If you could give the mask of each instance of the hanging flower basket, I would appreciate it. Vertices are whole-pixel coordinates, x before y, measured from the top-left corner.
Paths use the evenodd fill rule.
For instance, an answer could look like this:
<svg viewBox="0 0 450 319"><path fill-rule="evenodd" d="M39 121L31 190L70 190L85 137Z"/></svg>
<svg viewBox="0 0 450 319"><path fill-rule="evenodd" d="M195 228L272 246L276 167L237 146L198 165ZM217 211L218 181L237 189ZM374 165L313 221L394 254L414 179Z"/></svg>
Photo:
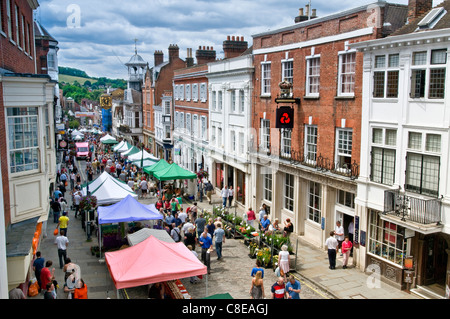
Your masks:
<svg viewBox="0 0 450 319"><path fill-rule="evenodd" d="M84 211L90 211L96 208L97 206L97 200L96 196L92 196L92 195L90 196L83 196L80 202L80 209Z"/></svg>

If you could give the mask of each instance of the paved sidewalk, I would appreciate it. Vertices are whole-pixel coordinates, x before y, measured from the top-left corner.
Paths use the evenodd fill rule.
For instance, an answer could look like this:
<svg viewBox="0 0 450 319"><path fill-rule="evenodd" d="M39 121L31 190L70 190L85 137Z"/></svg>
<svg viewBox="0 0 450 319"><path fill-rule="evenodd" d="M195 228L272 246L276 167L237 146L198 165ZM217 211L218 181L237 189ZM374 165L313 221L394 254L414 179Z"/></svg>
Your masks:
<svg viewBox="0 0 450 319"><path fill-rule="evenodd" d="M329 265L327 252L310 244L301 236L297 236L298 240L297 255L297 266L296 273L305 278L326 291L331 295L338 299L420 299L419 297L400 290L380 280L375 281L369 276L359 269L354 266L350 266L346 269L342 269L342 264L343 258L337 255L336 270L330 270ZM207 199L202 202L198 202L199 209L212 210L212 205L209 205ZM221 199L217 196L213 200L213 205L221 205ZM242 216L244 212L240 209L236 209L236 215ZM232 207L229 211L234 214L235 208ZM349 265L352 265L352 258L349 259ZM295 234L291 234L291 239L295 238ZM294 253L296 248L294 247Z"/></svg>
<svg viewBox="0 0 450 319"><path fill-rule="evenodd" d="M338 257L337 270L329 270L328 265L328 259L326 251L310 245L298 235L297 266L296 275L305 282L309 281L328 292L328 296L340 299L419 299L415 296L399 290L381 281L376 289L367 284L369 277L360 270L352 266L346 269L342 269L342 259ZM81 276L88 285L89 299L96 299L117 298L117 293L105 263L99 261L99 258L91 255L89 247L98 245L96 236L92 235L92 241L88 243L86 234L82 228L80 218L74 219L74 212L70 210L69 215L70 220L68 230L68 236L70 243L68 247L68 257L81 268ZM39 249L46 260L52 260L55 271L55 277L59 284L58 298L66 298L62 290L64 274L59 267L56 245L54 243L53 231L57 225L53 223L53 219L50 215L46 227L47 237L42 239ZM220 263L214 267L216 271L224 267L229 267L232 262L241 259L240 258L228 258L224 263ZM206 200L197 203L200 209L213 209ZM141 202L147 204L155 202L155 198L140 199ZM254 261L244 256L245 267L250 267L246 264L253 265ZM245 246L236 240L232 240L236 250L239 245ZM226 244L224 248L232 257L232 250ZM210 294L214 293L212 280L210 286ZM71 204L71 197L66 193L67 202ZM216 196L215 205L220 204L220 199ZM183 206L185 210L191 203L185 202ZM202 298L204 292L203 288L199 286L200 292ZM43 298L42 294L35 297L35 299ZM242 215L242 211L236 210L237 214ZM233 281L229 284L233 285L237 282ZM238 298L245 298L244 294ZM230 211L234 213L234 208Z"/></svg>

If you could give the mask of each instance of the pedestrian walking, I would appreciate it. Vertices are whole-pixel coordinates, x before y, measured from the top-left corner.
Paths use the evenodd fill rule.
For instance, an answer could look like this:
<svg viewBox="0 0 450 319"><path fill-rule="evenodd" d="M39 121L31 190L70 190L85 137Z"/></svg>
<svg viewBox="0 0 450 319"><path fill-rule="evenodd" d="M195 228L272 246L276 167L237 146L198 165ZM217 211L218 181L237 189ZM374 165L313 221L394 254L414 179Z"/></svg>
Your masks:
<svg viewBox="0 0 450 319"><path fill-rule="evenodd" d="M226 208L227 200L228 200L229 192L227 186L228 185L224 185L224 186L221 191L221 195L223 202L222 201L223 208Z"/></svg>
<svg viewBox="0 0 450 319"><path fill-rule="evenodd" d="M44 299L56 299L55 294L55 287L53 283L54 282L48 282L46 285L46 289L44 295Z"/></svg>
<svg viewBox="0 0 450 319"><path fill-rule="evenodd" d="M261 264L261 262L258 258L256 261L256 263L255 267L253 267L251 272L251 276L254 277L258 271L261 271L262 273L262 278L264 278L264 269Z"/></svg>
<svg viewBox="0 0 450 319"><path fill-rule="evenodd" d="M62 215L59 219L57 226L58 227L60 228L60 232L63 231L64 231L64 235L67 236L67 231L68 227L69 219L66 212L63 211Z"/></svg>
<svg viewBox="0 0 450 319"><path fill-rule="evenodd" d="M251 207L250 207L248 211L247 212L247 219L248 223L251 227L255 228L254 221L256 220L256 216L254 211L253 211Z"/></svg>
<svg viewBox="0 0 450 319"><path fill-rule="evenodd" d="M264 299L265 295L264 290L262 274L262 271L258 270L260 271L257 271L254 278L252 278L250 293L251 299Z"/></svg>
<svg viewBox="0 0 450 319"><path fill-rule="evenodd" d="M217 224L217 230L216 228L213 234L213 235L215 239L215 246L218 258L217 256L218 261L219 260L222 259L222 253L223 243L225 243L225 232L222 228L221 222Z"/></svg>
<svg viewBox="0 0 450 319"><path fill-rule="evenodd" d="M80 203L82 198L82 194L81 191L77 190L78 191L75 191L73 199L73 203L75 210L75 217L76 219L79 212L81 216L81 214L79 210Z"/></svg>
<svg viewBox="0 0 450 319"><path fill-rule="evenodd" d="M338 242L334 236L335 232L333 231L330 232L330 237L326 239L325 245L327 246L328 250L329 266L330 264L329 269L335 269L336 263L336 254L338 246Z"/></svg>
<svg viewBox="0 0 450 319"><path fill-rule="evenodd" d="M343 262L343 268L346 269L347 267L348 262L350 254L352 247L353 246L351 241L349 240L349 236L345 236L344 242L342 244Z"/></svg>
<svg viewBox="0 0 450 319"><path fill-rule="evenodd" d="M203 213L200 213L199 218L196 219L195 222L196 227L197 231L198 238L200 238L200 237L204 231L205 230L206 220L203 216Z"/></svg>
<svg viewBox="0 0 450 319"><path fill-rule="evenodd" d="M230 186L228 192L228 197L229 205L230 209L232 207L232 203L234 196L234 191L233 186Z"/></svg>
<svg viewBox="0 0 450 319"><path fill-rule="evenodd" d="M69 241L67 237L65 235L64 230L60 230L60 236L57 237L55 241L56 246L57 245L59 261L60 265L60 269L63 269L65 259L67 258L67 247L69 243Z"/></svg>
<svg viewBox="0 0 450 319"><path fill-rule="evenodd" d="M41 279L41 272L44 267L45 259L41 257L41 253L42 252L38 251L36 253L36 258L33 262L33 270L39 286L39 293L44 287L42 286Z"/></svg>
<svg viewBox="0 0 450 319"><path fill-rule="evenodd" d="M203 183L200 179L198 182L198 198L200 202L203 202L203 199L204 187Z"/></svg>
<svg viewBox="0 0 450 319"><path fill-rule="evenodd" d="M188 230L184 232L184 242L186 246L190 246L195 247L196 243L196 238L195 231L193 227L191 227L187 229Z"/></svg>
<svg viewBox="0 0 450 319"><path fill-rule="evenodd" d="M50 266L51 268L53 264L51 260L47 260L44 268L42 268L40 276L42 287L43 290L48 290L48 284L50 283L52 284L55 278L54 276L55 268L50 269Z"/></svg>
<svg viewBox="0 0 450 319"><path fill-rule="evenodd" d="M352 218L352 220L348 226L348 232L349 240L352 244L352 247L350 251L350 257L353 257L353 249L354 233L354 222Z"/></svg>
<svg viewBox="0 0 450 319"><path fill-rule="evenodd" d="M289 276L289 280L286 284L287 299L300 299L300 297L301 285L299 281L295 279L296 278L292 275Z"/></svg>
<svg viewBox="0 0 450 319"><path fill-rule="evenodd" d="M201 256L202 261L207 267L208 274L210 274L210 249L212 244L212 240L210 236L209 237L206 228L198 240L202 249Z"/></svg>
<svg viewBox="0 0 450 319"><path fill-rule="evenodd" d="M272 285L271 289L272 295L272 299L285 299L286 292L285 285L283 277L279 277L277 281Z"/></svg>
<svg viewBox="0 0 450 319"><path fill-rule="evenodd" d="M205 188L207 197L209 202L210 205L212 202L212 193L214 189L214 188L210 181L207 181L206 184Z"/></svg>
<svg viewBox="0 0 450 319"><path fill-rule="evenodd" d="M216 226L213 222L213 219L211 218L209 218L208 223L206 226L206 227L208 231L208 233L211 237L211 239L214 235L214 232L216 228Z"/></svg>
<svg viewBox="0 0 450 319"><path fill-rule="evenodd" d="M335 235L338 242L338 249L339 249L341 253L340 255L342 256L342 242L343 242L345 237L344 233L344 229L342 226L340 221L337 221L336 224L335 231Z"/></svg>
<svg viewBox="0 0 450 319"><path fill-rule="evenodd" d="M61 210L61 206L58 200L58 199L55 198L51 203L51 207L53 212L53 215L54 223L58 223L60 215Z"/></svg>
<svg viewBox="0 0 450 319"><path fill-rule="evenodd" d="M285 281L286 281L286 276L289 271L290 271L289 264L289 254L287 245L282 245L281 250L278 256L279 256L278 261L280 269L282 270L284 274L283 276Z"/></svg>

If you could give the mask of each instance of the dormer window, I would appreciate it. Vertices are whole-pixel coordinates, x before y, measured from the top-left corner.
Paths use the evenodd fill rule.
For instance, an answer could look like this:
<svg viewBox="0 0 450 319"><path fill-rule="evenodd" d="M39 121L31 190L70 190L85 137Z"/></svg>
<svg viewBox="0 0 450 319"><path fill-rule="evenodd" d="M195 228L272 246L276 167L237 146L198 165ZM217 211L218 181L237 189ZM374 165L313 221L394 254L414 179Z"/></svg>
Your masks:
<svg viewBox="0 0 450 319"><path fill-rule="evenodd" d="M419 30L426 29L430 29L434 27L437 23L446 13L445 9L442 7L438 7L440 8L433 8L418 24L418 26Z"/></svg>

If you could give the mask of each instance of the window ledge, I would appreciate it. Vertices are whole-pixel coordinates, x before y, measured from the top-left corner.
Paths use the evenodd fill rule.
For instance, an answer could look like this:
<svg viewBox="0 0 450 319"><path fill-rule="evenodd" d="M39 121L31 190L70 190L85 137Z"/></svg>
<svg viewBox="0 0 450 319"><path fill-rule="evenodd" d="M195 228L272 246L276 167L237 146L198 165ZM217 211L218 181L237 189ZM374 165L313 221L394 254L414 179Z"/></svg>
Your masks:
<svg viewBox="0 0 450 319"><path fill-rule="evenodd" d="M4 32L0 30L0 34L4 37L6 38L7 36L5 32L4 34Z"/></svg>
<svg viewBox="0 0 450 319"><path fill-rule="evenodd" d="M271 95L270 95L264 94L266 95L260 95L260 98L266 98L270 99L271 97Z"/></svg>
<svg viewBox="0 0 450 319"><path fill-rule="evenodd" d="M350 95L348 96L335 96L335 100L354 100L355 98L355 96L354 95Z"/></svg>
<svg viewBox="0 0 450 319"><path fill-rule="evenodd" d="M319 100L320 98L320 96L304 96L303 99L306 100Z"/></svg>

